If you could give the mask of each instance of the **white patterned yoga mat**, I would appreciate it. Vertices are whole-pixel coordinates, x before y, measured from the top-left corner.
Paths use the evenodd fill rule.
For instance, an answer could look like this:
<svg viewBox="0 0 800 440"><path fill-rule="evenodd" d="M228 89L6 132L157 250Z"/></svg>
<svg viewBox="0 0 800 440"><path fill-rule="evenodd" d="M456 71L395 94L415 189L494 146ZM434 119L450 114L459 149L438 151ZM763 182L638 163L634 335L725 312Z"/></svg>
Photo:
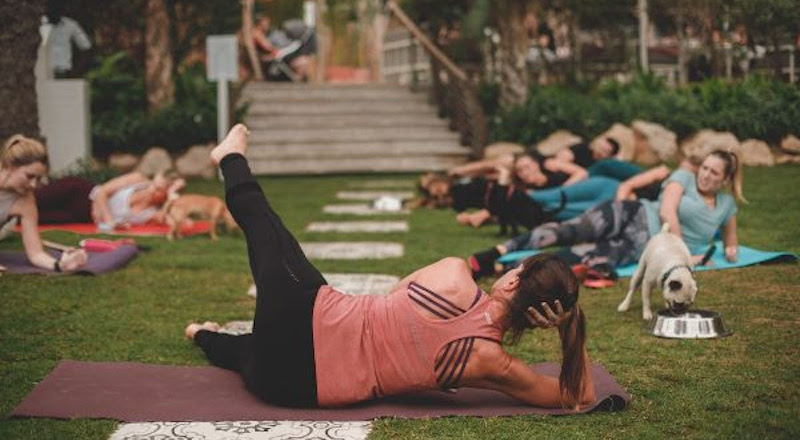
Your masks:
<svg viewBox="0 0 800 440"><path fill-rule="evenodd" d="M398 258L404 256L404 248L401 243L385 242L368 242L308 242L299 244L303 251L309 259L331 259L346 260Z"/></svg>
<svg viewBox="0 0 800 440"><path fill-rule="evenodd" d="M392 289L400 280L400 278L392 275L378 274L358 274L336 273L322 273L327 282L337 290L344 293L354 295L384 294L388 294ZM248 295L255 297L257 293L256 285L252 284L248 291Z"/></svg>
<svg viewBox="0 0 800 440"><path fill-rule="evenodd" d="M410 189L415 188L416 182L412 180L388 179L383 179L379 180L373 180L357 182L351 182L346 185L350 188L359 189L398 189L396 188Z"/></svg>
<svg viewBox="0 0 800 440"><path fill-rule="evenodd" d="M279 440L361 440L367 438L371 428L371 422L294 421L228 421L226 422L155 422L122 424L112 435L109 440Z"/></svg>
<svg viewBox="0 0 800 440"><path fill-rule="evenodd" d="M397 232L407 232L409 229L407 221L353 221L351 222L313 222L306 227L306 231L311 232L334 232L351 233L355 232L374 233Z"/></svg>
<svg viewBox="0 0 800 440"><path fill-rule="evenodd" d="M341 200L353 200L368 201L375 200L382 197L390 197L403 200L404 199L409 199L414 197L414 193L410 191L342 191L337 192L336 197Z"/></svg>
<svg viewBox="0 0 800 440"><path fill-rule="evenodd" d="M406 209L394 210L389 210L377 209L367 204L337 204L324 206L323 212L329 214L369 215L396 215L409 214L410 210Z"/></svg>

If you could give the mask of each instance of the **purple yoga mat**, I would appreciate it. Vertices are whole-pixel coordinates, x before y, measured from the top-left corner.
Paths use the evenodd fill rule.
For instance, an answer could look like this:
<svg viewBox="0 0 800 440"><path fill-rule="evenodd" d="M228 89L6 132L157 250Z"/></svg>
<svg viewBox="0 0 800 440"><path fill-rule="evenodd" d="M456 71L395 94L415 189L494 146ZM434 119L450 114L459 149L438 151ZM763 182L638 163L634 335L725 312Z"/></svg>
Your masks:
<svg viewBox="0 0 800 440"><path fill-rule="evenodd" d="M87 263L84 267L75 273L97 275L118 269L124 266L138 254L138 248L133 245L123 245L113 251L105 252L87 252L88 256ZM31 264L24 252L0 251L0 265L5 266L8 273L23 274L56 274L54 270L40 268ZM58 256L60 252L52 251L49 253L54 256Z"/></svg>
<svg viewBox="0 0 800 440"><path fill-rule="evenodd" d="M567 410L531 407L496 391L462 388L456 394L433 391L366 402L345 408L327 409L292 409L266 404L247 392L238 374L221 368L154 365L127 362L117 363L101 363L64 360L13 410L12 416L67 418L108 418L128 422L169 421L293 420L356 421L385 417L418 418L450 416L503 416L533 414L570 414ZM597 410L614 411L623 409L631 399L602 365L593 364L592 371L599 403L583 412ZM550 363L532 365L537 372L553 375L558 373L559 365Z"/></svg>

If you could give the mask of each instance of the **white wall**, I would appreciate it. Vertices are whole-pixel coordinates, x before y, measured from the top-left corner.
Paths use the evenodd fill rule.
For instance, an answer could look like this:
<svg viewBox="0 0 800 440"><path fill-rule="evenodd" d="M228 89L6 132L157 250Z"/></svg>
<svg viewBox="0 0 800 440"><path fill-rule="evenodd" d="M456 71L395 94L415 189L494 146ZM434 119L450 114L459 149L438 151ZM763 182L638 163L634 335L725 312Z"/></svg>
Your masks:
<svg viewBox="0 0 800 440"><path fill-rule="evenodd" d="M48 44L49 29L44 25L41 30L42 38L35 70L40 131L46 142L49 154L51 172L57 174L74 165L77 160L91 157L91 125L89 91L88 83L82 79L52 79L52 72L47 57L46 45Z"/></svg>

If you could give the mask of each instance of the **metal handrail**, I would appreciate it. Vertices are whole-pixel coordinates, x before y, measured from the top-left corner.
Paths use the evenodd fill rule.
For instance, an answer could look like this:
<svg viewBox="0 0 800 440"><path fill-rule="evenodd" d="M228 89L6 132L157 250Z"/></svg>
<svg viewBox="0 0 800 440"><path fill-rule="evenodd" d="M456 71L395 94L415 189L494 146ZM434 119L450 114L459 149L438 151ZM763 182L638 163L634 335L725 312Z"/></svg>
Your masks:
<svg viewBox="0 0 800 440"><path fill-rule="evenodd" d="M444 54L406 14L393 0L386 1L386 7L422 46L428 54L431 65L431 75L433 90L433 97L439 109L439 114L450 118L450 128L459 132L461 136L461 143L470 147L476 157L481 156L488 139L488 133L485 115L478 99L476 86L466 73Z"/></svg>

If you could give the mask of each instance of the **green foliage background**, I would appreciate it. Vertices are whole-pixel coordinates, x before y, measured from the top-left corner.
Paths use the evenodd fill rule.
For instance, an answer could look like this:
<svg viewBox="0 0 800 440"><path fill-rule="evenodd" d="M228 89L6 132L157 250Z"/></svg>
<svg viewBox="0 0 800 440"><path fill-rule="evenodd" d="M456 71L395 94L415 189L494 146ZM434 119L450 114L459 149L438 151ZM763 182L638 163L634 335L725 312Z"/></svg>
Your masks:
<svg viewBox="0 0 800 440"><path fill-rule="evenodd" d="M92 139L94 155L102 158L113 152L123 152L140 153L153 146L160 146L172 152L179 152L187 147L216 139L216 85L206 79L205 66L200 62L184 67L175 77L175 104L154 113L148 113L143 69L123 51L106 58L86 75L91 87L92 123ZM235 121L241 120L246 110L243 106L236 109L232 116Z"/></svg>
<svg viewBox="0 0 800 440"><path fill-rule="evenodd" d="M660 79L646 75L639 75L629 83L610 81L593 84L577 84L533 87L525 104L504 110L498 108L495 103L496 89L489 86L482 87L482 96L485 108L491 116L491 135L494 140L510 141L528 145L539 141L557 129L565 129L587 138L595 137L616 122L627 124L637 118L662 124L677 134L679 138L684 138L703 128L733 132L741 141L752 137L776 145L787 134L797 134L800 126L800 90L797 86L760 77L751 77L741 82L730 83L720 79L711 79L682 88L670 88Z"/></svg>

